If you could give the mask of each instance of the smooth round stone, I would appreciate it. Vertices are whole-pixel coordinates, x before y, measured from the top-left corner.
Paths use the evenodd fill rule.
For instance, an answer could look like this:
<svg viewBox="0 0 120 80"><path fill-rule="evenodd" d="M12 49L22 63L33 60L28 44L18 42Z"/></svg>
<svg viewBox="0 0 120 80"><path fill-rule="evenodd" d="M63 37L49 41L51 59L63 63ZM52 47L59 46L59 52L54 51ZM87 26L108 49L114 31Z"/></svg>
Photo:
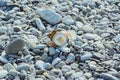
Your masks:
<svg viewBox="0 0 120 80"><path fill-rule="evenodd" d="M15 70L15 67L10 63L8 63L4 65L3 68L3 69L8 71L13 70Z"/></svg>
<svg viewBox="0 0 120 80"><path fill-rule="evenodd" d="M120 80L118 78L110 74L106 73L101 73L100 76L102 78L105 80Z"/></svg>
<svg viewBox="0 0 120 80"><path fill-rule="evenodd" d="M7 70L0 70L0 79L5 77L5 75L6 77L8 73Z"/></svg>
<svg viewBox="0 0 120 80"><path fill-rule="evenodd" d="M61 15L57 13L52 10L46 9L40 9L42 10L38 10L37 12L40 16L40 17L49 23L54 25L55 24L59 23L61 21L62 17Z"/></svg>
<svg viewBox="0 0 120 80"><path fill-rule="evenodd" d="M45 62L41 60L38 60L38 62L37 60L35 64L36 68L43 70L45 70L44 66Z"/></svg>
<svg viewBox="0 0 120 80"><path fill-rule="evenodd" d="M65 16L62 20L62 23L69 25L70 25L74 24L74 21L70 15Z"/></svg>
<svg viewBox="0 0 120 80"><path fill-rule="evenodd" d="M52 68L51 64L49 63L44 63L43 67L48 70Z"/></svg>
<svg viewBox="0 0 120 80"><path fill-rule="evenodd" d="M50 55L54 55L55 53L55 48L53 47L49 47L49 53Z"/></svg>
<svg viewBox="0 0 120 80"><path fill-rule="evenodd" d="M30 65L26 63L23 63L17 66L17 70L20 71L25 70L26 71L30 70Z"/></svg>
<svg viewBox="0 0 120 80"><path fill-rule="evenodd" d="M48 47L45 47L44 50L45 54L46 53L49 51Z"/></svg>
<svg viewBox="0 0 120 80"><path fill-rule="evenodd" d="M70 63L74 62L75 58L74 54L72 53L70 53L67 57L66 61L69 63Z"/></svg>
<svg viewBox="0 0 120 80"><path fill-rule="evenodd" d="M61 59L57 57L58 58L55 58L52 62L53 67L54 66L61 61Z"/></svg>
<svg viewBox="0 0 120 80"><path fill-rule="evenodd" d="M10 54L14 55L18 53L18 51L22 50L25 44L23 40L19 38L16 39L12 41L6 46L5 50L6 54Z"/></svg>
<svg viewBox="0 0 120 80"><path fill-rule="evenodd" d="M88 52L88 53L85 54L80 57L81 61L84 61L90 59L92 56L92 54Z"/></svg>
<svg viewBox="0 0 120 80"><path fill-rule="evenodd" d="M88 39L89 40L100 40L101 39L100 36L99 36L96 34L86 33L85 35L84 33L84 38Z"/></svg>
<svg viewBox="0 0 120 80"><path fill-rule="evenodd" d="M39 30L45 30L45 27L42 22L39 18L35 18L36 25Z"/></svg>

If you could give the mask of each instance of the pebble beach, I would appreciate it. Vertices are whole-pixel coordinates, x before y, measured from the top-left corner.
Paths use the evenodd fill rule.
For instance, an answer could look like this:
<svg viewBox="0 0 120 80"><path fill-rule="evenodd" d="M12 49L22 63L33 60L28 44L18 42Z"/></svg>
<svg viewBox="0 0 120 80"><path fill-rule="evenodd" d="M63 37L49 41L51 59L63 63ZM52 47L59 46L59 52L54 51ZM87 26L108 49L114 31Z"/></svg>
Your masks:
<svg viewBox="0 0 120 80"><path fill-rule="evenodd" d="M0 80L120 80L120 0L0 0ZM57 40L58 37L62 37Z"/></svg>

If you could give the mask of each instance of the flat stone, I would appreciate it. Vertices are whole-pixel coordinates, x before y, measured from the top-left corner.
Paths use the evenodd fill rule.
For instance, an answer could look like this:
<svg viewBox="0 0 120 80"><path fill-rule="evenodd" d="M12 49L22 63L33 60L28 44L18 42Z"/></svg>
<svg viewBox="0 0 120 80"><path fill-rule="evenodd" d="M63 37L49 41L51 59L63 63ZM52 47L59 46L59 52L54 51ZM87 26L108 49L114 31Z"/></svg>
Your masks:
<svg viewBox="0 0 120 80"><path fill-rule="evenodd" d="M93 33L94 32L94 28L89 25L85 25L81 28L87 33Z"/></svg>
<svg viewBox="0 0 120 80"><path fill-rule="evenodd" d="M61 61L61 59L57 57L57 58L54 59L52 63L53 67L54 66Z"/></svg>
<svg viewBox="0 0 120 80"><path fill-rule="evenodd" d="M70 53L67 57L66 61L69 63L70 63L74 62L75 58L74 54L72 53Z"/></svg>
<svg viewBox="0 0 120 80"><path fill-rule="evenodd" d="M65 66L62 66L62 72L65 73L71 70L71 67L67 65L63 65Z"/></svg>
<svg viewBox="0 0 120 80"><path fill-rule="evenodd" d="M102 78L105 80L120 80L118 78L110 74L106 73L101 73L100 76Z"/></svg>
<svg viewBox="0 0 120 80"><path fill-rule="evenodd" d="M26 63L23 63L17 66L17 70L20 71L25 70L26 71L30 70L30 65Z"/></svg>
<svg viewBox="0 0 120 80"><path fill-rule="evenodd" d="M39 44L35 46L34 49L43 49L47 46L44 44Z"/></svg>
<svg viewBox="0 0 120 80"><path fill-rule="evenodd" d="M89 39L87 40L92 40L90 39L95 40L100 40L101 39L100 36L99 36L96 34L86 33L85 35L84 33L84 38Z"/></svg>
<svg viewBox="0 0 120 80"><path fill-rule="evenodd" d="M84 61L90 59L92 56L92 54L88 52L88 53L85 54L80 57L81 60Z"/></svg>
<svg viewBox="0 0 120 80"><path fill-rule="evenodd" d="M16 39L12 41L6 46L5 50L6 54L10 54L14 55L18 53L18 51L22 50L25 44L23 40L19 38Z"/></svg>
<svg viewBox="0 0 120 80"><path fill-rule="evenodd" d="M0 79L5 77L5 75L6 77L8 73L7 70L0 70Z"/></svg>
<svg viewBox="0 0 120 80"><path fill-rule="evenodd" d="M8 74L13 76L17 76L21 73L20 72L12 69L12 70L9 71Z"/></svg>
<svg viewBox="0 0 120 80"><path fill-rule="evenodd" d="M13 70L15 70L15 67L10 63L6 63L3 67L3 69L8 71Z"/></svg>
<svg viewBox="0 0 120 80"><path fill-rule="evenodd" d="M46 9L40 9L42 10L38 10L37 12L40 16L40 17L49 23L54 25L55 24L59 23L60 22L62 18L61 15L52 10Z"/></svg>
<svg viewBox="0 0 120 80"><path fill-rule="evenodd" d="M36 25L38 29L42 31L43 30L45 30L45 27L41 20L39 18L35 18Z"/></svg>
<svg viewBox="0 0 120 80"><path fill-rule="evenodd" d="M55 65L56 68L60 68L65 65L67 64L63 61L60 61L59 63Z"/></svg>
<svg viewBox="0 0 120 80"><path fill-rule="evenodd" d="M120 42L120 34L118 34L115 38L116 43L117 42Z"/></svg>
<svg viewBox="0 0 120 80"><path fill-rule="evenodd" d="M55 48L53 47L49 47L49 53L50 55L54 55L55 53Z"/></svg>
<svg viewBox="0 0 120 80"><path fill-rule="evenodd" d="M80 66L76 63L73 63L70 65L73 70L74 68L74 70L78 68Z"/></svg>
<svg viewBox="0 0 120 80"><path fill-rule="evenodd" d="M69 53L70 52L70 48L66 47L61 47L60 50L65 53Z"/></svg>

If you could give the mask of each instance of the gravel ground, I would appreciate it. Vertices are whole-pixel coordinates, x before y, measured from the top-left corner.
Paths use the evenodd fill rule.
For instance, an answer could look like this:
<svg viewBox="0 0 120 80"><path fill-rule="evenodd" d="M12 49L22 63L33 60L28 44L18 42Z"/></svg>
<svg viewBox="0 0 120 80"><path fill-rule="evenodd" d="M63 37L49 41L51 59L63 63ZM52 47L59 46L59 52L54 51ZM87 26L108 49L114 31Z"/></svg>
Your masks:
<svg viewBox="0 0 120 80"><path fill-rule="evenodd" d="M120 80L120 0L0 0L0 80ZM47 35L51 33L52 31L58 29L69 31L75 32L71 34L72 40L68 41L65 46L57 46L47 45L50 39Z"/></svg>

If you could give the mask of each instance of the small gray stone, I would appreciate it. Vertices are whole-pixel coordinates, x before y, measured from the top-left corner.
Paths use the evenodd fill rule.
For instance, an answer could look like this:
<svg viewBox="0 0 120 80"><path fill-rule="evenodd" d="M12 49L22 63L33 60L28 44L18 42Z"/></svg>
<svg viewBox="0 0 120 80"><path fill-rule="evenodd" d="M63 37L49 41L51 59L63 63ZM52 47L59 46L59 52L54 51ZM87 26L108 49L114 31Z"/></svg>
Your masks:
<svg viewBox="0 0 120 80"><path fill-rule="evenodd" d="M73 18L69 15L67 16L65 16L62 21L62 23L64 23L68 25L70 25L74 24L74 20L71 19Z"/></svg>
<svg viewBox="0 0 120 80"><path fill-rule="evenodd" d="M47 46L44 44L39 44L34 47L36 49L43 49Z"/></svg>
<svg viewBox="0 0 120 80"><path fill-rule="evenodd" d="M120 42L120 34L118 34L115 38L116 43L117 42Z"/></svg>
<svg viewBox="0 0 120 80"><path fill-rule="evenodd" d="M15 70L15 67L10 63L8 63L4 65L3 68L3 69L8 71L13 70Z"/></svg>
<svg viewBox="0 0 120 80"><path fill-rule="evenodd" d="M42 22L39 18L36 18L35 21L38 29L42 31L43 30L45 30L45 27Z"/></svg>
<svg viewBox="0 0 120 80"><path fill-rule="evenodd" d="M41 17L42 18L48 22L48 23L52 24L56 24L60 22L62 18L61 15L51 10L47 9L41 9L43 10L38 10L37 12Z"/></svg>
<svg viewBox="0 0 120 80"><path fill-rule="evenodd" d="M88 52L88 53L85 54L80 57L81 60L84 61L90 59L92 56L92 54Z"/></svg>
<svg viewBox="0 0 120 80"><path fill-rule="evenodd" d="M73 70L74 68L74 70L78 68L80 66L76 63L73 63L70 65Z"/></svg>
<svg viewBox="0 0 120 80"><path fill-rule="evenodd" d="M23 63L17 66L17 70L20 71L25 70L26 71L30 70L30 65L26 63Z"/></svg>
<svg viewBox="0 0 120 80"><path fill-rule="evenodd" d="M0 79L5 77L5 75L6 77L8 73L7 70L0 70Z"/></svg>
<svg viewBox="0 0 120 80"><path fill-rule="evenodd" d="M50 55L54 55L55 53L55 48L54 47L50 47L49 49L49 53Z"/></svg>
<svg viewBox="0 0 120 80"><path fill-rule="evenodd" d="M43 67L48 70L52 68L51 64L49 63L44 63Z"/></svg>
<svg viewBox="0 0 120 80"><path fill-rule="evenodd" d="M69 53L70 52L70 48L66 47L61 47L60 50L65 53Z"/></svg>
<svg viewBox="0 0 120 80"><path fill-rule="evenodd" d="M118 78L110 74L106 73L101 73L100 76L102 78L105 80L120 80Z"/></svg>
<svg viewBox="0 0 120 80"><path fill-rule="evenodd" d="M7 73L10 75L15 76L17 76L21 73L15 70L11 70Z"/></svg>
<svg viewBox="0 0 120 80"><path fill-rule="evenodd" d="M41 60L37 60L39 61L36 61L35 65L38 69L45 70L44 66L45 62Z"/></svg>
<svg viewBox="0 0 120 80"><path fill-rule="evenodd" d="M56 68L60 68L65 65L67 64L63 61L60 61L59 63L55 65Z"/></svg>
<svg viewBox="0 0 120 80"><path fill-rule="evenodd" d="M18 51L22 50L25 44L23 40L19 38L16 39L12 41L6 46L5 51L7 54L13 54L13 55L17 53L18 53Z"/></svg>
<svg viewBox="0 0 120 80"><path fill-rule="evenodd" d="M84 33L84 38L88 39L89 40L93 39L94 40L100 40L101 39L100 36L99 36L96 34L86 33L85 35Z"/></svg>
<svg viewBox="0 0 120 80"><path fill-rule="evenodd" d="M62 66L62 72L65 73L71 70L71 67L67 65L63 65L65 66Z"/></svg>
<svg viewBox="0 0 120 80"><path fill-rule="evenodd" d="M57 58L54 59L52 63L53 67L54 66L61 61L61 59L57 57Z"/></svg>
<svg viewBox="0 0 120 80"><path fill-rule="evenodd" d="M0 27L0 34L4 34L6 32L7 28L5 27Z"/></svg>
<svg viewBox="0 0 120 80"><path fill-rule="evenodd" d="M74 62L75 58L74 54L72 53L70 53L67 57L66 61L69 63L70 63Z"/></svg>

